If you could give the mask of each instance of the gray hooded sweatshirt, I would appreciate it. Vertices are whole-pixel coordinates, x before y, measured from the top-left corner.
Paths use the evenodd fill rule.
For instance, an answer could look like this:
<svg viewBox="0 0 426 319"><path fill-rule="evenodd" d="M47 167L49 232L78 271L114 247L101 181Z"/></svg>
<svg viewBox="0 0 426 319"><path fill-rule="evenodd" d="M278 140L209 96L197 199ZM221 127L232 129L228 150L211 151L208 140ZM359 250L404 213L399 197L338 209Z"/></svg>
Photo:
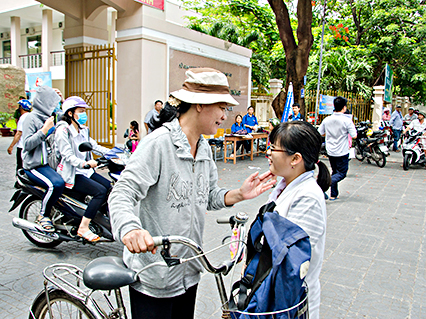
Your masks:
<svg viewBox="0 0 426 319"><path fill-rule="evenodd" d="M41 130L46 120L51 116L61 99L57 93L52 88L45 86L41 86L37 91L33 103L33 111L27 115L21 139L23 139L23 152L22 150L23 165L24 169L29 170L44 165L48 165L47 156L47 151L45 143L46 135Z"/></svg>
<svg viewBox="0 0 426 319"><path fill-rule="evenodd" d="M225 207L224 197L228 190L218 187L217 182L218 178L216 166L212 158L211 150L206 140L201 136L199 141L195 161L190 152L190 146L186 136L182 131L177 118L171 122L167 123L142 139L109 197L109 207L112 227L115 239L120 241L129 231L137 229L147 229L152 236L169 235L180 235L190 238L201 246L204 226L204 217L207 210L217 210ZM159 266L153 267L141 273L139 282L132 287L147 295L159 298L172 297L185 293L186 289L198 283L202 267L197 260L170 268ZM127 266L136 271L151 263L158 261L163 261L159 249L155 255L150 253L132 254L124 247L123 259ZM171 254L186 257L193 255L188 249L176 244L172 248Z"/></svg>

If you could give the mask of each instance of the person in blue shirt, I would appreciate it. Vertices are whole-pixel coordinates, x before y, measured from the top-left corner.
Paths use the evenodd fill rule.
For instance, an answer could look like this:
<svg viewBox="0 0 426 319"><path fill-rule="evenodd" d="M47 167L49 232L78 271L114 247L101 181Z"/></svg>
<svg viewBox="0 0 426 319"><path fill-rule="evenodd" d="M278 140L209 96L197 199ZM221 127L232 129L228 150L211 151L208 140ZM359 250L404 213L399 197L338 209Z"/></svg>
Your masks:
<svg viewBox="0 0 426 319"><path fill-rule="evenodd" d="M391 125L393 133L394 139L393 149L395 152L399 152L398 146L398 142L400 138L403 128L403 118L401 112L401 106L397 104L396 109L393 113L392 113L390 122L388 123Z"/></svg>
<svg viewBox="0 0 426 319"><path fill-rule="evenodd" d="M245 126L247 130L248 133L252 133L255 129L255 126L259 125L256 117L254 114L254 108L251 106L249 106L247 110L248 110L248 113L243 117L242 122Z"/></svg>
<svg viewBox="0 0 426 319"><path fill-rule="evenodd" d="M235 118L235 123L232 125L231 130L231 131L234 135L235 133L240 134L244 133L244 129L247 133L248 131L246 127L242 122L243 119L241 115L239 113ZM251 150L249 149L251 148L250 141L246 140L247 141L237 141L236 144L237 142L236 150L238 151L243 144L246 151L246 153L250 153Z"/></svg>
<svg viewBox="0 0 426 319"><path fill-rule="evenodd" d="M289 121L305 121L305 117L300 113L300 105L298 103L294 103L292 107L293 110L293 114L290 114L288 120Z"/></svg>

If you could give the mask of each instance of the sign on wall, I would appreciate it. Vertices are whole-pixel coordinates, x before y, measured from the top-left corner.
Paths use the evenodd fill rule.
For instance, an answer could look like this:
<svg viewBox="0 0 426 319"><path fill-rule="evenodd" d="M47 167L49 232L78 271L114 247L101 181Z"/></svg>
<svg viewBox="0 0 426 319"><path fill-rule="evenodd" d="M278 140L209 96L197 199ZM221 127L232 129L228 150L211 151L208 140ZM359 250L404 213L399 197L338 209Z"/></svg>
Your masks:
<svg viewBox="0 0 426 319"><path fill-rule="evenodd" d="M319 112L319 114L332 114L334 110L334 104L333 102L335 98L334 96L320 95Z"/></svg>
<svg viewBox="0 0 426 319"><path fill-rule="evenodd" d="M38 88L39 87L43 85L43 86L47 86L52 87L52 80L51 73L50 71L48 72L28 73L27 74L27 78L30 95L30 100L32 101L35 95Z"/></svg>
<svg viewBox="0 0 426 319"><path fill-rule="evenodd" d="M134 0L137 2L147 5L157 8L161 10L164 10L164 0Z"/></svg>

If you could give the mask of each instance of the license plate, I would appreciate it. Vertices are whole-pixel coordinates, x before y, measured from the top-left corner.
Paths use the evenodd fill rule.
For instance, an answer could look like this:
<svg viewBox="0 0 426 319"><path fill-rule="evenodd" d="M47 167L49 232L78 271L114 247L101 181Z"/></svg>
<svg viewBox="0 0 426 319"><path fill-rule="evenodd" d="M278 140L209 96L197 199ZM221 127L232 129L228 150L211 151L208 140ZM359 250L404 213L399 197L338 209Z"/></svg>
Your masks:
<svg viewBox="0 0 426 319"><path fill-rule="evenodd" d="M384 145L379 145L379 149L383 152L385 153L388 152L388 147Z"/></svg>

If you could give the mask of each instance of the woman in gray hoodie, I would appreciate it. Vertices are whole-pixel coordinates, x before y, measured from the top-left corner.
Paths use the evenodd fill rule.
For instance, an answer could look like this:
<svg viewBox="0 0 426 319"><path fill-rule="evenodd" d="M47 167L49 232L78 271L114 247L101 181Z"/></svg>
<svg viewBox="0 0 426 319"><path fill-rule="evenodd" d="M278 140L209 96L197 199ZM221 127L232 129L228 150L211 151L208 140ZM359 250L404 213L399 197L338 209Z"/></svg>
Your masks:
<svg viewBox="0 0 426 319"><path fill-rule="evenodd" d="M60 104L61 98L54 89L46 86L41 86L37 91L33 103L33 111L26 117L22 135L23 143L22 159L23 157L23 167L27 175L32 182L45 188L46 190L41 207L40 215L37 221L44 230L51 233L55 230L53 225L49 216L52 208L63 192L64 186L64 181L55 170L48 165L47 154L47 150L45 141L48 135L52 133L55 129L54 116L51 115L57 110L60 110Z"/></svg>
<svg viewBox="0 0 426 319"><path fill-rule="evenodd" d="M227 117L226 113L228 105L238 105L237 101L229 94L229 85L226 77L223 73L213 69L199 68L186 71L187 78L182 89L171 93L171 97L161 112L158 120L155 124L158 128L142 139L109 197L109 206L114 237L125 245L123 256L126 265L137 271L149 264L162 259L154 244L151 236L168 234L188 237L201 245L204 226L204 217L206 210L217 210L257 196L271 188L275 182L269 180L272 175L268 172L262 175L252 174L239 189L231 190L220 188L217 184L218 177L217 170L209 145L202 135L213 135ZM198 261L193 261L177 267L152 267L141 274L139 282L130 288L132 318L148 317L146 318L177 319L193 318L197 287L202 267ZM183 256L188 254L188 249L175 247L178 255Z"/></svg>

